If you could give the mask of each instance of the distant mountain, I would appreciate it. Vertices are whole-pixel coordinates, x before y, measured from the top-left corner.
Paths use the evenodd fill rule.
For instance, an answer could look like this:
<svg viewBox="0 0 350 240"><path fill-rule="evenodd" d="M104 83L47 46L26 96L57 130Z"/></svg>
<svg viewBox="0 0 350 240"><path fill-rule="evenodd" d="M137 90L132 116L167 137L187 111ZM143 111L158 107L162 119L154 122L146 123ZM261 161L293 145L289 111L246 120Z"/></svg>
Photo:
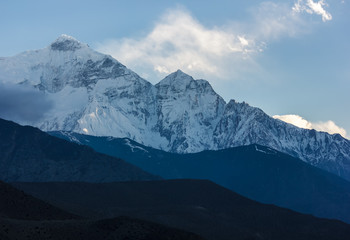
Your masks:
<svg viewBox="0 0 350 240"><path fill-rule="evenodd" d="M48 47L34 51L28 51L12 57L0 58L0 83L13 83L31 86L45 93L46 97L54 103L53 107L39 123L28 123L47 131L63 130L99 136L127 137L148 146L176 153L191 153L206 150L215 150L244 145L255 144L264 145L299 158L311 164L350 180L350 141L337 134L333 135L313 130L301 129L266 115L262 110L252 107L245 103L239 103L232 100L227 103L215 92L206 80L195 80L190 76L180 71L171 74L154 86L143 79L110 56L99 53L91 49L86 45L69 36L62 35Z"/></svg>
<svg viewBox="0 0 350 240"><path fill-rule="evenodd" d="M27 126L21 126L13 122L0 119L0 180L8 182L23 181L39 182L48 181L75 181L98 182L124 181L139 180L154 180L160 178L145 172L138 168L122 160L96 152L89 147L76 144L49 135L35 128Z"/></svg>
<svg viewBox="0 0 350 240"><path fill-rule="evenodd" d="M269 148L258 145L254 145L239 147L216 151L208 151L192 154L173 154L141 145L129 139L98 137L65 132L51 132L50 134L72 141L90 146L100 152L121 158L149 172L167 179L182 178L209 179L238 193L250 198L261 202L274 204L301 212L312 214L316 216L339 219L350 223L350 182L332 174L309 165L300 160Z"/></svg>
<svg viewBox="0 0 350 240"><path fill-rule="evenodd" d="M278 240L283 239L314 240L348 239L350 235L350 225L334 220L319 219L310 215L301 214L271 205L261 204L243 197L211 182L202 180L178 180L166 181L107 183L94 184L90 183L16 183L15 186L37 197L45 200L57 206L75 213L90 217L112 217L122 215L144 219L164 224L196 233L208 239L223 240L263 239Z"/></svg>

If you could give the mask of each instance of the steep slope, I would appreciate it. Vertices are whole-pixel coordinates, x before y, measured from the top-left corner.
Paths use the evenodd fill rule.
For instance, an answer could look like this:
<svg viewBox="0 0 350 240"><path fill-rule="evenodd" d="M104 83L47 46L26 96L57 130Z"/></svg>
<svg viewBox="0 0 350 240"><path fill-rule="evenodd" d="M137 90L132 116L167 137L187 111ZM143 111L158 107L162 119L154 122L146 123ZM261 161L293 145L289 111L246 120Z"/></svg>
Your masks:
<svg viewBox="0 0 350 240"><path fill-rule="evenodd" d="M209 179L238 193L255 200L289 208L300 212L312 214L316 216L339 219L350 223L350 182L344 180L337 176L309 165L300 160L263 146L253 145L216 151L208 151L192 154L173 154L141 145L129 139L117 139L84 135L73 133L51 132L50 134L83 144L88 145L100 152L121 158L151 173L161 176L166 179L183 178Z"/></svg>
<svg viewBox="0 0 350 240"><path fill-rule="evenodd" d="M216 146L220 149L236 146L246 145L254 143L270 147L277 150L301 159L313 165L326 170L344 178L350 181L350 141L342 137L338 134L331 135L327 133L299 128L269 116L260 109L252 107L245 103L238 103L232 100L225 106L224 113L214 132L214 141Z"/></svg>
<svg viewBox="0 0 350 240"><path fill-rule="evenodd" d="M124 215L150 220L199 234L208 239L224 240L241 239L303 239L307 240L314 239L348 239L350 232L350 226L339 221L320 219L270 205L261 204L250 200L208 181L192 180L174 180L170 181L159 181L137 182L109 183L94 184L90 183L16 183L15 186L65 209L93 217L109 217Z"/></svg>
<svg viewBox="0 0 350 240"><path fill-rule="evenodd" d="M25 122L46 131L63 130L99 136L127 137L143 144L162 150L180 153L191 153L206 150L214 150L255 143L267 146L292 155L312 164L350 180L350 141L338 136L312 130L301 129L270 117L260 110L243 103L238 103L232 100L227 104L211 87L206 80L196 80L180 71L171 74L154 86L111 57L94 51L86 45L66 35L62 35L48 47L37 51L29 51L10 58L0 58L0 82L32 86L45 93L46 98L52 101L54 106L40 122Z"/></svg>
<svg viewBox="0 0 350 240"><path fill-rule="evenodd" d="M211 135L224 110L225 102L220 96L216 94L208 82L204 80L196 80L179 70L168 76L156 85L157 93L156 97L157 101L157 123L153 130L159 132L161 136L166 138L169 143L166 149L172 152L178 152L182 153L189 152L196 152L199 150L215 148L212 140Z"/></svg>
<svg viewBox="0 0 350 240"><path fill-rule="evenodd" d="M153 180L159 178L147 173L136 167L119 159L98 153L88 147L65 141L51 136L35 128L27 126L24 127L9 121L0 119L0 179L7 182L14 181L82 181L93 182L143 180Z"/></svg>
<svg viewBox="0 0 350 240"><path fill-rule="evenodd" d="M85 132L95 135L106 135L127 136L143 142L149 139L141 133L146 131L146 122L153 122L152 118L155 114L154 97L154 87L150 83L143 79L110 56L102 54L92 50L86 45L67 35L62 35L49 46L41 50L25 52L11 58L0 58L0 82L20 84L26 86L32 86L46 93L46 97L54 103L54 107L41 122L33 124L43 130L73 130L79 132Z"/></svg>

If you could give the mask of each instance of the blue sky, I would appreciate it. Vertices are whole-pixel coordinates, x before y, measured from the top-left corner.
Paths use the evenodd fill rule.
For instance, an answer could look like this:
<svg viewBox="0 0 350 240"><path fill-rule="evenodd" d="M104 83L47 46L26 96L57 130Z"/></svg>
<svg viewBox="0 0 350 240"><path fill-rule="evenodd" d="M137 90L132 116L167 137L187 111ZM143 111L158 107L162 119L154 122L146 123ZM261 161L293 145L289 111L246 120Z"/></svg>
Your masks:
<svg viewBox="0 0 350 240"><path fill-rule="evenodd" d="M1 0L0 5L0 29L1 33L0 56L11 56L26 50L39 49L48 45L63 33L70 35L83 42L87 43L94 49L110 54L127 66L151 82L156 83L170 72L180 69L197 79L202 78L208 80L216 91L226 100L233 99L247 102L251 105L261 108L270 115L294 115L279 117L300 126L332 132L336 130L349 137L350 133L350 93L350 5L349 0L242 1L219 0L215 1L172 1L168 0L158 1L109 1L105 0L97 1L57 1L43 0L31 1Z"/></svg>

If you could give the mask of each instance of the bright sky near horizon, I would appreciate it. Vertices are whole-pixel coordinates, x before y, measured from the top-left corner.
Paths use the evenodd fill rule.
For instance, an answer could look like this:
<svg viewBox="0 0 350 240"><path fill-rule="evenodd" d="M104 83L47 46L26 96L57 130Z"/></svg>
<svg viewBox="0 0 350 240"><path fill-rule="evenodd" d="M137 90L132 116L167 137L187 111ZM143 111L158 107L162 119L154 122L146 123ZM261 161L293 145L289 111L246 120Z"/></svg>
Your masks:
<svg viewBox="0 0 350 240"><path fill-rule="evenodd" d="M202 78L208 80L216 91L226 100L235 99L260 108L270 115L293 123L301 127L340 133L350 138L350 30L350 0L337 0L239 1L222 0L212 1L199 0L187 1L156 0L142 1L118 1L106 0L96 1L62 0L58 1L46 0L27 1L23 0L2 0L0 4L0 29L1 33L0 56L7 57L28 50L32 50L46 47L60 35L64 33L90 45L93 49L109 54L151 82L156 83L168 74L179 69L191 75L196 79Z"/></svg>

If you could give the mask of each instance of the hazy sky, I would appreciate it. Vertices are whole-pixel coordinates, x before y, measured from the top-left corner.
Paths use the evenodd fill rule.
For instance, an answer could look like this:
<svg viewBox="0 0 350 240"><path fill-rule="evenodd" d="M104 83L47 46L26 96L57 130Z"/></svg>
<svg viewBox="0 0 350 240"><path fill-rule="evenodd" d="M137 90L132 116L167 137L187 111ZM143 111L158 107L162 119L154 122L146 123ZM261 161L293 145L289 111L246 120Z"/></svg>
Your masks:
<svg viewBox="0 0 350 240"><path fill-rule="evenodd" d="M290 121L303 127L331 131L336 130L350 137L350 5L349 0L323 0L259 1L254 0L178 1L163 0L155 1L112 1L36 0L32 1L2 0L0 4L0 30L1 34L0 57L10 56L27 50L44 48L64 33L90 45L94 49L110 54L118 60L151 82L156 83L169 73L180 69L197 79L202 78L208 80L216 91L226 100L235 99L263 109L269 116L278 115L286 121Z"/></svg>

